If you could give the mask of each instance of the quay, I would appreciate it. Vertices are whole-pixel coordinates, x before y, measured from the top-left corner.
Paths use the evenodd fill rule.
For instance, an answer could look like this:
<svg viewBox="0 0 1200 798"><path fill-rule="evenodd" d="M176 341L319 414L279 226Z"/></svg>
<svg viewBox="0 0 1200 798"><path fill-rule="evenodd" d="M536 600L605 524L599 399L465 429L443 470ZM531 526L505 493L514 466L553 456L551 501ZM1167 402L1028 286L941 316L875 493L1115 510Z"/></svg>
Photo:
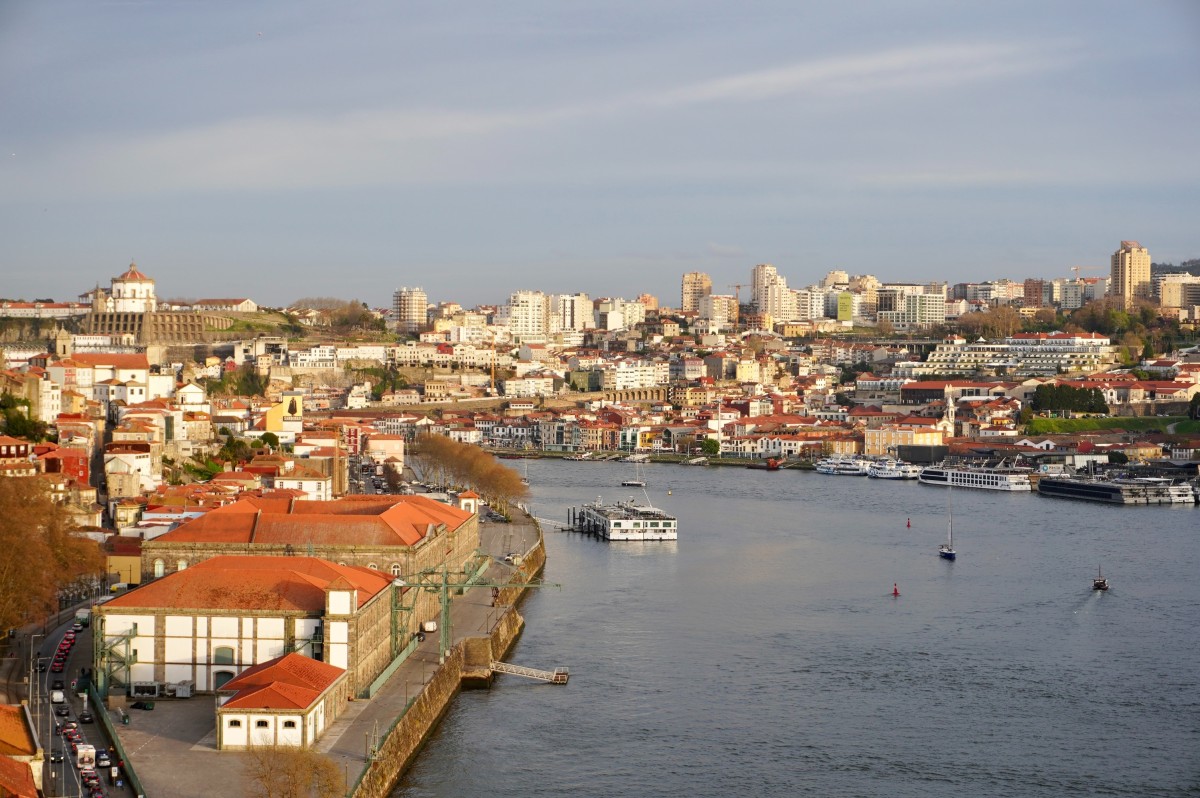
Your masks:
<svg viewBox="0 0 1200 798"><path fill-rule="evenodd" d="M536 671L504 662L525 626L517 607L545 569L545 550L541 527L532 516L518 512L511 523L481 523L481 547L492 559L479 584L454 597L451 606L451 643L443 658L439 648L439 634L429 634L400 665L372 699L352 701L314 746L316 751L332 760L343 774L348 798L387 798L462 689L490 687L497 673L515 673L516 669L550 674L548 684L567 684L567 670ZM151 798L249 794L243 771L247 753L217 750L213 700L202 698L158 701L153 711L131 710L127 726L116 711L102 710L118 738L114 742L141 789L137 793ZM521 553L509 563L503 557L513 552ZM492 588L488 584L508 584L514 587Z"/></svg>

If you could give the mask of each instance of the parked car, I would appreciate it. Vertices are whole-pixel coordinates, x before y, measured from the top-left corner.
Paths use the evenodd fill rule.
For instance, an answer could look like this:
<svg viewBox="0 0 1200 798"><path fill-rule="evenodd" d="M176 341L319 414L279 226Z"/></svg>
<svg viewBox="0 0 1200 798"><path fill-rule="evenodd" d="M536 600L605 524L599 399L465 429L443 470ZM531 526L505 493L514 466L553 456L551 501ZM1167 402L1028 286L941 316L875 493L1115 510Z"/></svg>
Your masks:
<svg viewBox="0 0 1200 798"><path fill-rule="evenodd" d="M154 710L154 702L152 701L139 700L132 703L130 708L145 710Z"/></svg>

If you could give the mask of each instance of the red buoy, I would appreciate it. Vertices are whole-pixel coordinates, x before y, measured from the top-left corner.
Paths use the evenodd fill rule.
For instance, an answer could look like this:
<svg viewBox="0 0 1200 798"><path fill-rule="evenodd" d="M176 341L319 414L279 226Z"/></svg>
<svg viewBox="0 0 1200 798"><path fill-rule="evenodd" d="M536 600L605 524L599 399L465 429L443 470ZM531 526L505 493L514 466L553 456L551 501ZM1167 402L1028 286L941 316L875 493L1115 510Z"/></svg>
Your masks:
<svg viewBox="0 0 1200 798"><path fill-rule="evenodd" d="M911 519L908 519L907 522L906 526L909 528L911 528Z"/></svg>
<svg viewBox="0 0 1200 798"><path fill-rule="evenodd" d="M892 597L899 597L900 593L898 589L898 584L894 583L893 591L892 595L894 596Z"/></svg>

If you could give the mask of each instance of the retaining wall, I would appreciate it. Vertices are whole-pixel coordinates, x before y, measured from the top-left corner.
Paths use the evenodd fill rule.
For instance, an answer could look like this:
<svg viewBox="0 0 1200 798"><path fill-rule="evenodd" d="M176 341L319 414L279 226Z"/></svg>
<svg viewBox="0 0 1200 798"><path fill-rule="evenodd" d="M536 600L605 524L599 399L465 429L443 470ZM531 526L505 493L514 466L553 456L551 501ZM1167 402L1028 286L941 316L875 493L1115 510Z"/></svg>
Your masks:
<svg viewBox="0 0 1200 798"><path fill-rule="evenodd" d="M462 640L447 653L445 663L438 667L425 687L383 736L377 755L362 774L350 793L350 798L386 798L417 755L463 685L464 676L474 680L484 659L493 660L503 659L514 645L525 625L515 603L526 594L526 589L503 590L500 598L514 602L501 617L489 636ZM546 560L544 542L539 534L539 542L525 556L518 572L527 582L542 572Z"/></svg>

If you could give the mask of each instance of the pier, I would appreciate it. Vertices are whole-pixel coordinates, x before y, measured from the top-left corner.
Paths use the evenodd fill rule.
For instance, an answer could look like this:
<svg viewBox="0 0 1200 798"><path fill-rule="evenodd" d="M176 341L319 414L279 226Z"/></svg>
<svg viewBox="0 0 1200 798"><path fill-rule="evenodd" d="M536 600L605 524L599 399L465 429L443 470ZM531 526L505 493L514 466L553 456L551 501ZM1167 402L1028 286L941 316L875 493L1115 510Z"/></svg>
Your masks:
<svg viewBox="0 0 1200 798"><path fill-rule="evenodd" d="M542 670L510 664L500 661L493 661L489 664L493 672L505 673L550 683L564 685L568 683L569 671L566 667L558 667L552 671Z"/></svg>

